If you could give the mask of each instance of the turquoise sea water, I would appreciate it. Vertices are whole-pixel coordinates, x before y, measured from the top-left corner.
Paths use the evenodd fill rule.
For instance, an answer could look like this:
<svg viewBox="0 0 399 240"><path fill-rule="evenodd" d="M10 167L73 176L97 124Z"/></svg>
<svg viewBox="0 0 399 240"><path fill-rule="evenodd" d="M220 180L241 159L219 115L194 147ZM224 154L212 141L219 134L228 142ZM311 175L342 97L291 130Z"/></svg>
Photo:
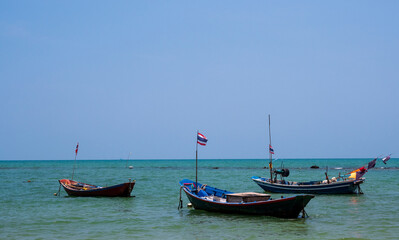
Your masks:
<svg viewBox="0 0 399 240"><path fill-rule="evenodd" d="M363 195L318 195L310 201L306 209L309 219L282 219L271 217L213 213L186 208L188 199L183 195L184 209L177 210L179 195L179 180L184 178L195 179L195 160L138 160L129 162L135 169L125 168L126 160L96 160L78 161L74 179L80 181L104 186L118 184L131 178L137 181L131 198L85 198L69 197L62 189L60 198L53 195L59 188L58 179L71 178L73 161L0 161L1 190L0 199L0 239L399 239L399 159L391 159L386 166L379 159L375 169L371 169L365 176L367 181L362 185ZM235 192L246 191L263 192L250 178L254 176L268 176L266 160L199 160L199 182ZM373 159L288 159L283 162L285 167L290 169L289 180L302 181L324 179L324 172L327 165L330 177L353 170L366 164ZM313 165L319 165L321 169L309 169ZM282 161L277 161L274 166L280 166ZM276 199L283 194L272 194Z"/></svg>

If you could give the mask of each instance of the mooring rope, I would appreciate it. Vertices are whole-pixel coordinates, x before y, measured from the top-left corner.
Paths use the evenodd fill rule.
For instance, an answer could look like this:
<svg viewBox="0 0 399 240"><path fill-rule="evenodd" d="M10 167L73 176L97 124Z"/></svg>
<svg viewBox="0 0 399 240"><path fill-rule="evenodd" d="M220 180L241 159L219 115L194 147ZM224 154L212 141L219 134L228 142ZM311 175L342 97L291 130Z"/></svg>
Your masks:
<svg viewBox="0 0 399 240"><path fill-rule="evenodd" d="M61 183L60 182L58 193L57 191L57 196L60 196Z"/></svg>
<svg viewBox="0 0 399 240"><path fill-rule="evenodd" d="M303 207L302 212L302 218L308 218L309 217L307 213Z"/></svg>
<svg viewBox="0 0 399 240"><path fill-rule="evenodd" d="M130 196L132 190L131 179L130 177L129 180L129 192L128 196Z"/></svg>
<svg viewBox="0 0 399 240"><path fill-rule="evenodd" d="M180 189L180 194L179 201L178 210L182 209L183 207L182 194L182 190L183 186L181 186Z"/></svg>
<svg viewBox="0 0 399 240"><path fill-rule="evenodd" d="M363 194L363 193L360 187L360 184L357 185L358 193L359 194Z"/></svg>

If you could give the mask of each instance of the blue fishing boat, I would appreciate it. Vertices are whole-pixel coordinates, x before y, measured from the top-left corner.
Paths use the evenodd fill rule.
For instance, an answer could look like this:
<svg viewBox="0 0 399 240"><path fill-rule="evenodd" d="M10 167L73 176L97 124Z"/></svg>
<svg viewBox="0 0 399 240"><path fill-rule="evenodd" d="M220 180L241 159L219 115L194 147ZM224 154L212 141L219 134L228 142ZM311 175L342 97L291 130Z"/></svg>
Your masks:
<svg viewBox="0 0 399 240"><path fill-rule="evenodd" d="M252 180L260 186L264 190L268 192L277 193L292 193L325 194L342 194L361 193L360 185L365 181L364 178L356 179L349 179L337 181L333 180L326 181L326 180L303 182L295 182L291 181L270 179L263 177L253 176Z"/></svg>
<svg viewBox="0 0 399 240"><path fill-rule="evenodd" d="M290 197L284 197L273 200L269 194L251 192L237 193L232 192L197 183L194 181L185 179L179 182L182 190L186 193L187 197L195 209L217 212L245 214L260 215L271 216L283 218L297 218L302 211L302 217L305 217L306 213L304 209L308 203L314 196L312 195L301 195ZM182 202L180 202L180 207L182 206Z"/></svg>
<svg viewBox="0 0 399 240"><path fill-rule="evenodd" d="M289 193L328 194L339 194L362 193L360 186L365 180L362 176L368 171L364 167L354 170L346 176L340 176L329 179L326 170L325 174L326 178L325 180L303 182L287 181L283 178L289 176L289 170L284 168L279 170L273 168L273 163L272 156L274 153L271 143L270 116L269 114L269 162L270 178L255 176L251 179L267 192L278 193ZM374 168L376 159L375 159L369 163L369 168L371 168L370 163ZM279 175L281 179L277 179Z"/></svg>
<svg viewBox="0 0 399 240"><path fill-rule="evenodd" d="M304 209L308 203L314 196L312 195L302 195L291 197L276 199L272 199L269 194L250 192L236 193L216 188L198 183L198 144L205 146L208 140L205 136L197 132L196 163L196 181L185 179L179 182L180 186L180 194L179 209L183 206L182 199L182 190L185 192L187 197L195 209L217 212L230 213L248 214L272 216L284 218L297 218L302 211L302 217L307 216Z"/></svg>

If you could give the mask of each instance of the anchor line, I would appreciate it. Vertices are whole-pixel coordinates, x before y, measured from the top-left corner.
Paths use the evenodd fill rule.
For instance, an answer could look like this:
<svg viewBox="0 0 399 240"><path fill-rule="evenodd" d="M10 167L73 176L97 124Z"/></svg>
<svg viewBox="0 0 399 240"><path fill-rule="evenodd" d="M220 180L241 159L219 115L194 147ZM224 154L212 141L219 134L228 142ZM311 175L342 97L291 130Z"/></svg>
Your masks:
<svg viewBox="0 0 399 240"><path fill-rule="evenodd" d="M58 198L60 195L61 183L59 185L59 189L57 193Z"/></svg>
<svg viewBox="0 0 399 240"><path fill-rule="evenodd" d="M182 194L182 190L183 186L180 187L180 192L179 201L178 210L182 209L183 207Z"/></svg>

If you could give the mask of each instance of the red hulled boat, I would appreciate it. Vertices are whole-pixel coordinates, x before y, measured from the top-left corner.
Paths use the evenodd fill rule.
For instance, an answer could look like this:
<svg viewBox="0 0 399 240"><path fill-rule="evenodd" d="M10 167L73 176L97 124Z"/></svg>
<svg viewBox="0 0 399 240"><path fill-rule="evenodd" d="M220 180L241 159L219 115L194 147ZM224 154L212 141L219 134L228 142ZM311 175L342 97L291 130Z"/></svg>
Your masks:
<svg viewBox="0 0 399 240"><path fill-rule="evenodd" d="M133 189L135 184L135 180L120 184L112 186L107 187L103 187L89 184L83 183L68 179L62 179L58 181L63 187L69 196L90 197L129 197Z"/></svg>

